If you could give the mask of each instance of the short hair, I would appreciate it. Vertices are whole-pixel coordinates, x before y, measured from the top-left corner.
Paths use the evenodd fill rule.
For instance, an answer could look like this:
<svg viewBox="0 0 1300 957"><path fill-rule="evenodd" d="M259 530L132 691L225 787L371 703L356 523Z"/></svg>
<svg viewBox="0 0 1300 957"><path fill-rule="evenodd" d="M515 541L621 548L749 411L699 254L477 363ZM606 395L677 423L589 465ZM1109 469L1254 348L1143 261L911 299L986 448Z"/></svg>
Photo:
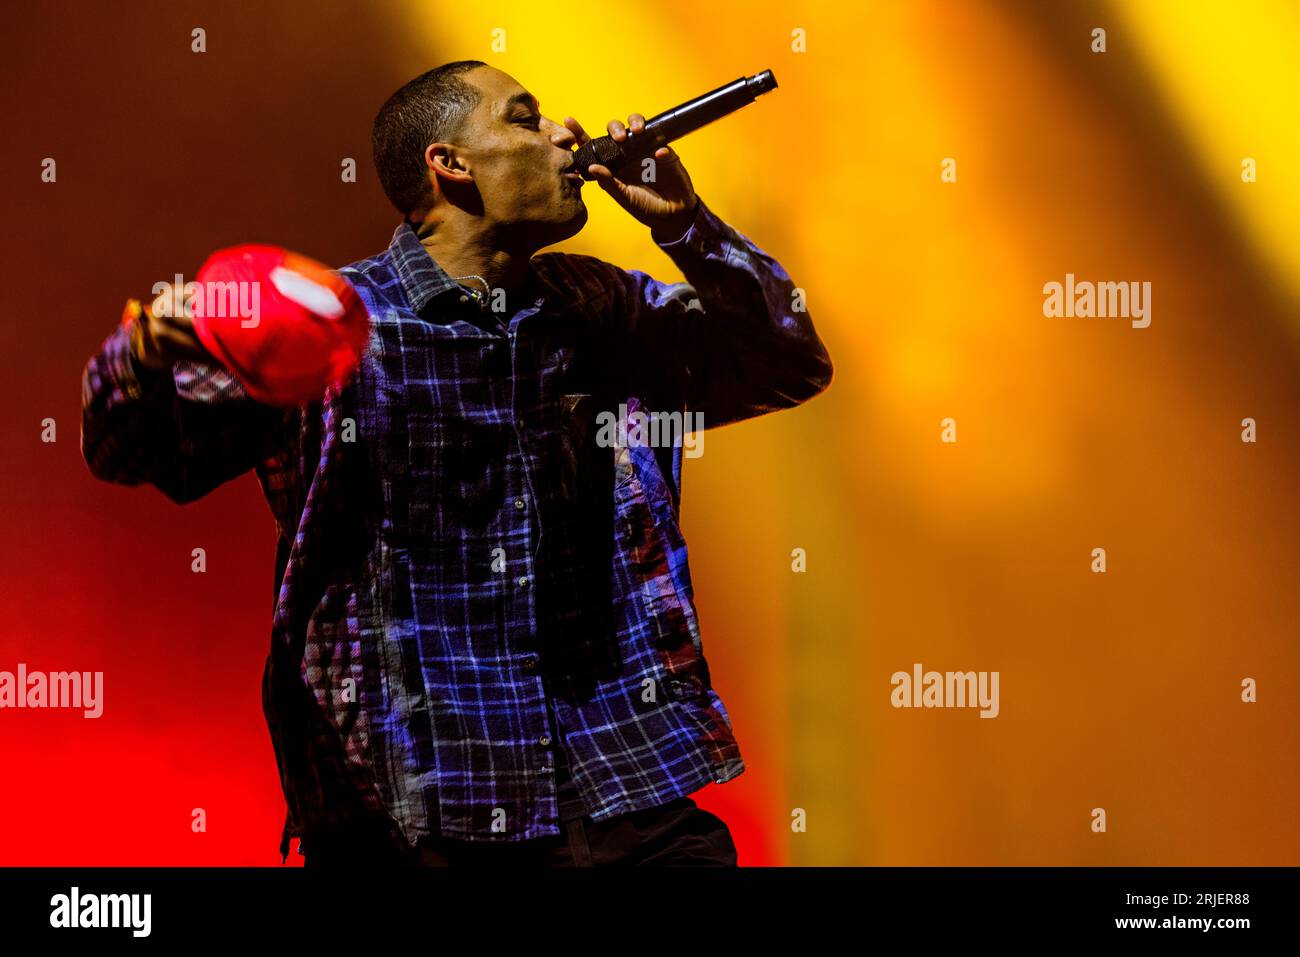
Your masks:
<svg viewBox="0 0 1300 957"><path fill-rule="evenodd" d="M372 149L375 166L384 192L395 207L406 216L428 200L432 192L423 153L431 143L448 141L456 136L481 98L481 91L460 79L459 75L486 64L477 60L461 60L447 63L426 72L406 83L385 102L376 116L372 130Z"/></svg>

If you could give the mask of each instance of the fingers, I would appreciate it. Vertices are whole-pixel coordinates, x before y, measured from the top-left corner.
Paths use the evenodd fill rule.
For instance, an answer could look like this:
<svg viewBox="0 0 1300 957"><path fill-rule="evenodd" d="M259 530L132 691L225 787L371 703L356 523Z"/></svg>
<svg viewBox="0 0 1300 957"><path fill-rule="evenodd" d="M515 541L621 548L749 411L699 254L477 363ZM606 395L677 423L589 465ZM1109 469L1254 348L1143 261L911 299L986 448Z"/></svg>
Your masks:
<svg viewBox="0 0 1300 957"><path fill-rule="evenodd" d="M159 368L180 360L211 362L213 358L197 335L194 326L194 288L185 283L173 283L166 285L149 306L144 307L133 332L133 352L142 363L153 368Z"/></svg>
<svg viewBox="0 0 1300 957"><path fill-rule="evenodd" d="M616 198L623 197L627 194L627 186L615 177L609 169L602 164L591 164L588 168L589 172L601 188Z"/></svg>
<svg viewBox="0 0 1300 957"><path fill-rule="evenodd" d="M192 315L192 297L186 289L186 284L173 283L156 297L150 305L150 311L154 317L169 318Z"/></svg>
<svg viewBox="0 0 1300 957"><path fill-rule="evenodd" d="M149 313L153 316L162 316L170 313L174 299L171 291L165 291L157 296L151 303L149 307Z"/></svg>
<svg viewBox="0 0 1300 957"><path fill-rule="evenodd" d="M642 134L646 126L646 120L642 114L634 113L629 116L626 127L618 118L609 121L606 128L609 135L616 142L623 142L630 136ZM601 164L589 164L588 172L601 186L614 195L625 195L627 186L616 178L608 168ZM672 155L671 150L662 146L656 153L656 158L663 158Z"/></svg>
<svg viewBox="0 0 1300 957"><path fill-rule="evenodd" d="M646 122L644 116L638 113L634 113L629 116L627 125L616 119L610 121L607 125L607 131L611 137L620 142L627 137L629 129L633 136L644 131ZM577 119L567 115L564 120L564 126L573 133L579 146L585 145L591 138Z"/></svg>
<svg viewBox="0 0 1300 957"><path fill-rule="evenodd" d="M165 315L153 315L151 309L142 314L132 329L132 352L141 363L149 368L160 369L180 360L210 361L211 357L194 332L189 320L181 320Z"/></svg>
<svg viewBox="0 0 1300 957"><path fill-rule="evenodd" d="M670 146L662 146L655 151L654 156L655 160L671 163L677 162L679 158Z"/></svg>
<svg viewBox="0 0 1300 957"><path fill-rule="evenodd" d="M638 113L634 113L629 116L628 126L624 126L622 122L616 119L610 120L606 127L610 135L616 142L622 142L629 134L629 128L632 135L640 134L645 128L645 117Z"/></svg>
<svg viewBox="0 0 1300 957"><path fill-rule="evenodd" d="M573 133L577 142L578 146L585 145L591 138L576 118L570 117L566 117L564 121L564 126Z"/></svg>
<svg viewBox="0 0 1300 957"><path fill-rule="evenodd" d="M167 365L158 349L150 328L151 320L149 312L144 312L133 322L130 328L130 349L132 354L140 364L152 369L159 369Z"/></svg>

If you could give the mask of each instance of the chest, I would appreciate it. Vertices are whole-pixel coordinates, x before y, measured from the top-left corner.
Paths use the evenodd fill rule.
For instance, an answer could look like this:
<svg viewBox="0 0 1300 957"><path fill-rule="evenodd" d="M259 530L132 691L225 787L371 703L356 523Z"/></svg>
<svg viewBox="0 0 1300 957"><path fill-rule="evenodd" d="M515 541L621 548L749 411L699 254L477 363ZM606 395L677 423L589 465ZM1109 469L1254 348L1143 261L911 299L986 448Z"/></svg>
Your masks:
<svg viewBox="0 0 1300 957"><path fill-rule="evenodd" d="M384 477L389 511L418 536L456 528L490 530L504 509L531 501L541 508L578 500L596 484L615 473L613 450L598 446L595 426L599 409L617 405L604 346L588 313L522 311L506 320L487 315L458 316L436 323L396 310L375 318L370 345L355 381L359 439L368 446L378 474Z"/></svg>

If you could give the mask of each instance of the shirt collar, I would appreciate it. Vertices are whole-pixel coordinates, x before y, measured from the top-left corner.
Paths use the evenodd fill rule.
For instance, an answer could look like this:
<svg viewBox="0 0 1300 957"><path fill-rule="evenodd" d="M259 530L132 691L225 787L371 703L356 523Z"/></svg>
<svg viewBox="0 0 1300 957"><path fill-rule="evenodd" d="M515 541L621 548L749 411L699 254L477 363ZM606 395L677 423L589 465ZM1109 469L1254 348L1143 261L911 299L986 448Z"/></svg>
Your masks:
<svg viewBox="0 0 1300 957"><path fill-rule="evenodd" d="M438 296L450 290L466 293L464 288L446 273L428 253L420 241L413 225L404 219L396 228L389 246L389 253L413 311L419 314ZM585 290L558 287L554 278L539 268L535 257L530 263L529 297L541 308L556 309L562 301L572 306L579 304L588 296Z"/></svg>
<svg viewBox="0 0 1300 957"><path fill-rule="evenodd" d="M389 248L389 252L413 311L419 313L437 296L451 289L461 289L460 285L446 273L428 253L421 243L414 229L408 221L404 220L395 230Z"/></svg>

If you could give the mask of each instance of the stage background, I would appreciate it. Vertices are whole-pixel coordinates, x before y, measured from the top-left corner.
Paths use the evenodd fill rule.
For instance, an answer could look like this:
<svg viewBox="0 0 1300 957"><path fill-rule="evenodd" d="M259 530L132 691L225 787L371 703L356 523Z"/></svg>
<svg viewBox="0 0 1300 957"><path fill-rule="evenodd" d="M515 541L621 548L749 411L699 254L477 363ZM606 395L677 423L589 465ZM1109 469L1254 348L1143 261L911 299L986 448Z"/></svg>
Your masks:
<svg viewBox="0 0 1300 957"><path fill-rule="evenodd" d="M516 76L555 120L571 113L597 136L610 118L658 111L742 75L772 68L779 90L677 146L699 192L722 217L778 258L800 285L836 366L831 390L802 407L705 434L705 455L684 469L684 515L706 651L749 770L695 797L731 823L745 864L1298 864L1298 566L1300 218L1300 12L1294 3L624 2L599 5L278 2L8 3L3 38L3 365L5 626L0 632L0 670L104 670L106 713L94 722L65 711L0 711L0 864L276 864L283 805L259 697L272 594L274 527L251 474L190 505L92 479L78 453L80 372L132 297L233 242L274 241L338 266L383 249L397 221L372 174L368 135L376 107L405 80L443 61L481 58ZM1001 714L891 708L891 674L924 668L1000 672ZM1070 272L1082 280L1152 282L1152 323L1043 317L1043 285ZM679 279L647 234L592 184L589 227L561 248ZM192 547L207 548L208 573L190 573ZM1258 704L1239 700L1244 677L1258 680ZM343 158L358 160L358 183L339 181ZM1108 573L1090 572L1093 548L1107 548ZM1242 158L1256 158L1259 182L1242 183ZM1239 440L1244 417L1258 421L1258 443ZM207 30L207 53L190 52L192 28ZM57 159L57 183L40 182L43 158ZM1091 52L1093 27L1107 29L1107 52ZM191 833L193 808L207 810L207 833ZM1107 833L1091 832L1094 807L1107 809ZM957 443L939 441L944 418L957 421ZM957 182L940 181L943 158L956 159ZM57 420L57 442L40 441L45 417ZM791 571L793 549L806 549L807 572ZM492 51L492 29L505 29L506 51Z"/></svg>

